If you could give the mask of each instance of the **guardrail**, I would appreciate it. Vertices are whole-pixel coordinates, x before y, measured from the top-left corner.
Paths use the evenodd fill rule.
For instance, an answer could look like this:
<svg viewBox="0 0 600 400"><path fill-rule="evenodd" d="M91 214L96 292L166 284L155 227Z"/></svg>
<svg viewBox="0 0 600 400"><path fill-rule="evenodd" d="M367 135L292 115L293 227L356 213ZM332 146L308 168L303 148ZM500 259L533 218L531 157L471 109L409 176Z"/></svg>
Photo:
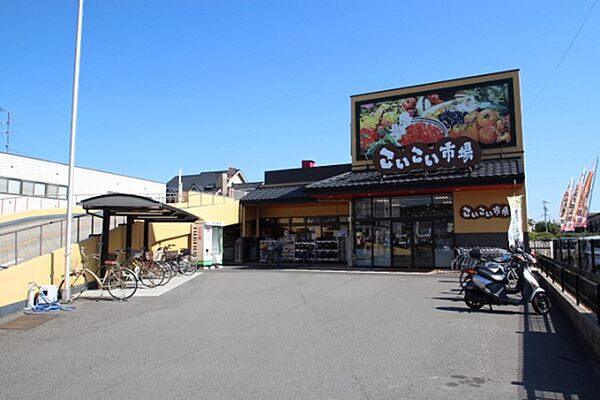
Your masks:
<svg viewBox="0 0 600 400"><path fill-rule="evenodd" d="M580 270L562 262L541 255L537 257L538 261L538 265L542 271L552 282L560 285L562 292L567 292L575 297L577 305L584 304L596 314L598 325L600 325L600 277L594 274Z"/></svg>
<svg viewBox="0 0 600 400"><path fill-rule="evenodd" d="M583 237L582 238L564 239L558 239L553 241L553 252L552 257L556 260L588 272L596 273L600 273L600 240L596 239L590 239Z"/></svg>
<svg viewBox="0 0 600 400"><path fill-rule="evenodd" d="M58 249L65 245L66 223L66 219L56 220L42 224L17 230L11 232L0 234L0 268L6 268ZM93 234L100 234L102 230L102 218L92 215L87 214L74 217L73 220L72 243L76 243L88 237ZM119 224L125 222L125 217L111 217L111 223L113 228Z"/></svg>

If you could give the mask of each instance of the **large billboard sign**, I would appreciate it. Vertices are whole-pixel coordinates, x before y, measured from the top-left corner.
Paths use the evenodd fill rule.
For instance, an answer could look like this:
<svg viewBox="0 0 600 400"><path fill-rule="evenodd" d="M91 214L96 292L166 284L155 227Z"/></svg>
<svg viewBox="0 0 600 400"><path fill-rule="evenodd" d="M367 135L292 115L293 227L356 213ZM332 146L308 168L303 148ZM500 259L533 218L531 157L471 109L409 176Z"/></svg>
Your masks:
<svg viewBox="0 0 600 400"><path fill-rule="evenodd" d="M375 152L383 145L391 145L402 149L415 144L431 145L445 139L468 139L478 144L483 151L522 147L520 135L520 106L518 92L518 71L500 73L468 78L356 96L352 96L353 130L353 163L362 164L374 159Z"/></svg>

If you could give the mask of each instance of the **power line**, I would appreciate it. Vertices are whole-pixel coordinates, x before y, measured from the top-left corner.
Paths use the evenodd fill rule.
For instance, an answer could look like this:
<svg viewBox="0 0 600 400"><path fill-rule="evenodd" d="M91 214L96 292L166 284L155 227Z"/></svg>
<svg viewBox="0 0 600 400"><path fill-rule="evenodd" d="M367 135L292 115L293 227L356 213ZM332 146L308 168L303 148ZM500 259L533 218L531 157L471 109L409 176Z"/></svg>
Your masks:
<svg viewBox="0 0 600 400"><path fill-rule="evenodd" d="M575 34L571 40L568 46L562 55L559 61L555 67L552 73L542 88L538 93L534 99L532 104L535 104L537 100L541 95L544 91L556 73L578 36L581 31L598 0L594 0L586 15Z"/></svg>

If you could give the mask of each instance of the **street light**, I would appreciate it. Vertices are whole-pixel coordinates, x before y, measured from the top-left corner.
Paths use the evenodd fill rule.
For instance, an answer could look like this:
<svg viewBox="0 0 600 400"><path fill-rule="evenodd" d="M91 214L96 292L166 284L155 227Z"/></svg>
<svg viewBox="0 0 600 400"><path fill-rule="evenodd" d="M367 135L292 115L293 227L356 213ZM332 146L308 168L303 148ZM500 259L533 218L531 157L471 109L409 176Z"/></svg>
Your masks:
<svg viewBox="0 0 600 400"><path fill-rule="evenodd" d="M77 119L79 75L81 38L83 11L83 0L78 0L78 11L76 35L75 57L74 66L73 85L71 115L70 140L70 151L68 180L67 203L67 216L66 237L65 260L65 276L64 280L65 284L63 289L62 298L69 302L71 297L70 288L71 239L72 233L73 204L72 206L73 194L74 172L75 146Z"/></svg>

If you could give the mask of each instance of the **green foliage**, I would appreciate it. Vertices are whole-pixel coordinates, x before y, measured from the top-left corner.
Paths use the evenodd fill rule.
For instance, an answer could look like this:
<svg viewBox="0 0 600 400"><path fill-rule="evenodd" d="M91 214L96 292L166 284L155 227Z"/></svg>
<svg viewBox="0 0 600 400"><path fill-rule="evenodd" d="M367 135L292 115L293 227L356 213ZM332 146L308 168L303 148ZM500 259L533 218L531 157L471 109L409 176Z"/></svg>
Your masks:
<svg viewBox="0 0 600 400"><path fill-rule="evenodd" d="M532 240L538 240L547 241L555 239L556 237L553 233L543 231L545 232L531 232L529 235L529 239Z"/></svg>
<svg viewBox="0 0 600 400"><path fill-rule="evenodd" d="M552 235L556 235L560 233L560 226L558 223L554 222L547 222L547 229L546 228L546 224L544 221L540 221L535 224L534 231L537 232L544 232L549 231L547 232L554 234Z"/></svg>

